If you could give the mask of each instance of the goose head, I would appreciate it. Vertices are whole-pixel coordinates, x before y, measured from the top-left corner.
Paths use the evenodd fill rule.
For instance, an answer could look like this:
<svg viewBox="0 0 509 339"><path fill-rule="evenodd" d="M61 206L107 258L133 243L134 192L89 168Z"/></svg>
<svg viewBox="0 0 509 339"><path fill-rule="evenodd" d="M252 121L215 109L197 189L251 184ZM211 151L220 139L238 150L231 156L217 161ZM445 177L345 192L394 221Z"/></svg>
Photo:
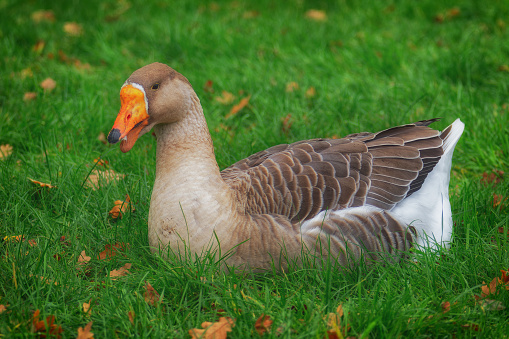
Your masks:
<svg viewBox="0 0 509 339"><path fill-rule="evenodd" d="M121 109L108 136L109 143L114 144L121 141L120 148L123 153L127 152L132 148L139 137L148 132L157 124L170 124L182 120L190 108L193 90L191 85L185 77L167 65L160 63L152 63L137 70L126 80L120 91Z"/></svg>

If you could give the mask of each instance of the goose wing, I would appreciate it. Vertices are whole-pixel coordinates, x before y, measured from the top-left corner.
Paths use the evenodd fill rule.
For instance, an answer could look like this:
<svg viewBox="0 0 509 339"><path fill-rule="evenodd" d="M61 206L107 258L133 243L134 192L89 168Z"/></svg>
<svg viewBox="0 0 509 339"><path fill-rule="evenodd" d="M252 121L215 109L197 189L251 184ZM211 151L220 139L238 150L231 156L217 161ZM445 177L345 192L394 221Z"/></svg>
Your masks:
<svg viewBox="0 0 509 339"><path fill-rule="evenodd" d="M246 213L253 214L275 214L287 216L292 223L308 220L324 210L336 210L367 205L389 210L404 198L418 190L443 153L441 133L426 126L437 119L433 119L392 128L376 133L363 133L353 134L341 139L316 139L275 146L255 154L232 165L221 172L223 179L234 190Z"/></svg>

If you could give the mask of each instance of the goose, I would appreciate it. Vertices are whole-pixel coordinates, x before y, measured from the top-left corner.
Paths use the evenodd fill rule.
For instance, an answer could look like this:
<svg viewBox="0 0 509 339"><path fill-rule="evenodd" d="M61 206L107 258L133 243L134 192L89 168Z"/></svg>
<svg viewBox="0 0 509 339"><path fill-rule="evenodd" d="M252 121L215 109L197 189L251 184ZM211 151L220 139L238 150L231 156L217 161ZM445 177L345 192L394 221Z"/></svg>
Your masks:
<svg viewBox="0 0 509 339"><path fill-rule="evenodd" d="M275 268L285 270L291 263L302 264L303 252L317 262L332 258L341 268L359 260L399 260L410 247L417 245L435 248L450 242L453 225L448 190L453 151L464 129L464 125L459 118L441 132L428 127L436 118L390 128L376 133L361 132L336 139L314 139L273 146L237 162L221 171L216 161L212 141L200 101L187 78L165 64L153 63L134 71L121 87L120 94L121 108L107 139L112 144L120 142L120 151L128 153L140 136L154 129L157 141L155 177L148 218L148 238L151 251L162 253L189 253L194 257L212 249L229 254L224 260L227 267L249 267L259 270Z"/></svg>

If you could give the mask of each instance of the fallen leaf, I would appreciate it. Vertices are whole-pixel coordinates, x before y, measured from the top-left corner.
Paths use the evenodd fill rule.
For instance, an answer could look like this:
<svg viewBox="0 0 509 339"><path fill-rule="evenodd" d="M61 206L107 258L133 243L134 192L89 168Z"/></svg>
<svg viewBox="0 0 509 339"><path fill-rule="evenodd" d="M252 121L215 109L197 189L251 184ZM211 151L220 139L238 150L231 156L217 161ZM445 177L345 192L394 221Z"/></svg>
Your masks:
<svg viewBox="0 0 509 339"><path fill-rule="evenodd" d="M316 96L316 91L314 87L310 87L306 90L305 95L308 99L310 99Z"/></svg>
<svg viewBox="0 0 509 339"><path fill-rule="evenodd" d="M133 311L129 311L128 314L129 321L130 321L133 326L134 324L135 312Z"/></svg>
<svg viewBox="0 0 509 339"><path fill-rule="evenodd" d="M42 276L37 275L29 274L29 277L33 277L38 278L43 282L47 284L52 284L57 285L59 284L51 279L47 278L46 278Z"/></svg>
<svg viewBox="0 0 509 339"><path fill-rule="evenodd" d="M197 338L206 339L225 339L227 336L227 332L231 332L234 325L234 320L228 317L221 317L218 322L203 322L200 326L204 329L192 329L188 332L192 339L199 339Z"/></svg>
<svg viewBox="0 0 509 339"><path fill-rule="evenodd" d="M234 102L235 96L231 93L223 90L221 96L216 96L214 99L220 103L224 105L228 105Z"/></svg>
<svg viewBox="0 0 509 339"><path fill-rule="evenodd" d="M448 301L441 303L442 311L444 313L448 313L446 312L450 311L450 307L451 305L449 301Z"/></svg>
<svg viewBox="0 0 509 339"><path fill-rule="evenodd" d="M26 68L21 71L20 72L20 77L23 79L27 78L31 78L33 77L33 73L30 67L29 67L27 68Z"/></svg>
<svg viewBox="0 0 509 339"><path fill-rule="evenodd" d="M466 328L468 328L474 331L480 331L480 329L478 325L476 324L465 324L461 325L461 327Z"/></svg>
<svg viewBox="0 0 509 339"><path fill-rule="evenodd" d="M494 192L493 197L493 207L496 208L499 206L500 206L501 210L504 206L504 203L506 199L503 195L495 194Z"/></svg>
<svg viewBox="0 0 509 339"><path fill-rule="evenodd" d="M45 92L46 91L50 92L51 91L56 87L56 83L53 79L48 77L40 83L41 88L43 88Z"/></svg>
<svg viewBox="0 0 509 339"><path fill-rule="evenodd" d="M91 307L90 309L91 305L90 304L91 300L90 299L88 303L83 303L82 308L83 306L83 312L87 314L88 315L92 314L91 313Z"/></svg>
<svg viewBox="0 0 509 339"><path fill-rule="evenodd" d="M236 105L233 106L230 111L225 117L225 119L227 119L233 116L243 109L249 102L251 95L248 96L240 100L240 102Z"/></svg>
<svg viewBox="0 0 509 339"><path fill-rule="evenodd" d="M509 65L500 65L498 69L499 71L508 72L509 72Z"/></svg>
<svg viewBox="0 0 509 339"><path fill-rule="evenodd" d="M459 16L461 14L461 10L457 7L456 7L449 9L446 13L446 17L450 19Z"/></svg>
<svg viewBox="0 0 509 339"><path fill-rule="evenodd" d="M29 245L32 247L38 246L37 245L37 241L35 239L32 239L28 240Z"/></svg>
<svg viewBox="0 0 509 339"><path fill-rule="evenodd" d="M310 19L317 21L325 21L327 20L327 16L326 12L322 10L311 9L306 12L305 16Z"/></svg>
<svg viewBox="0 0 509 339"><path fill-rule="evenodd" d="M84 265L90 261L91 259L91 257L86 255L85 250L83 250L80 254L79 258L78 259L78 265Z"/></svg>
<svg viewBox="0 0 509 339"><path fill-rule="evenodd" d="M270 316L262 314L257 320L255 324L255 328L259 335L263 335L266 332L270 332L270 328L273 322L270 318Z"/></svg>
<svg viewBox="0 0 509 339"><path fill-rule="evenodd" d="M334 338L344 338L349 329L349 326L341 326L341 318L343 317L344 313L342 306L340 303L337 308L335 313L329 313L327 316L327 327L329 328L327 332L327 338L333 339Z"/></svg>
<svg viewBox="0 0 509 339"><path fill-rule="evenodd" d="M40 10L32 13L31 17L32 19L35 23L39 23L44 21L49 22L53 22L55 21L55 17L53 11L49 10Z"/></svg>
<svg viewBox="0 0 509 339"><path fill-rule="evenodd" d="M36 99L37 95L37 93L33 92L28 92L24 93L24 95L23 100L26 101L30 101Z"/></svg>
<svg viewBox="0 0 509 339"><path fill-rule="evenodd" d="M249 19L253 18L258 17L260 13L258 11L254 11L255 10L251 11L245 11L242 16L245 19Z"/></svg>
<svg viewBox="0 0 509 339"><path fill-rule="evenodd" d="M103 132L100 132L100 133L97 138L101 143L106 144L108 143L105 135Z"/></svg>
<svg viewBox="0 0 509 339"><path fill-rule="evenodd" d="M36 44L32 47L32 50L36 53L40 54L44 48L45 46L45 41L43 40L38 40Z"/></svg>
<svg viewBox="0 0 509 339"><path fill-rule="evenodd" d="M94 162L97 166L108 167L109 163L107 160L103 160L103 159L96 158L95 160L94 158Z"/></svg>
<svg viewBox="0 0 509 339"><path fill-rule="evenodd" d="M72 36L79 36L83 33L83 29L81 25L75 22L66 22L63 27L64 32Z"/></svg>
<svg viewBox="0 0 509 339"><path fill-rule="evenodd" d="M32 333L39 333L42 338L48 331L50 335L57 337L55 338L60 338L63 330L60 325L56 325L54 322L56 317L53 315L46 317L46 321L42 320L39 320L40 311L38 309L33 313L32 324Z"/></svg>
<svg viewBox="0 0 509 339"><path fill-rule="evenodd" d="M495 311L502 310L506 308L500 301L488 299L483 299L476 302L484 309L488 311Z"/></svg>
<svg viewBox="0 0 509 339"><path fill-rule="evenodd" d="M132 211L131 212L135 211L135 209L134 205L130 202L130 198L128 194L126 194L126 198L124 201L118 200L114 202L114 206L109 212L109 214L113 219L122 218L124 213L128 210Z"/></svg>
<svg viewBox="0 0 509 339"><path fill-rule="evenodd" d="M26 178L33 183L33 184L38 185L41 187L44 187L50 189L55 188L56 186L46 183L41 182L30 178Z"/></svg>
<svg viewBox="0 0 509 339"><path fill-rule="evenodd" d="M123 179L126 175L116 173L112 170L107 170L101 171L95 168L91 173L87 179L85 184L86 186L95 190L99 189L102 186L106 185L111 182L116 181Z"/></svg>
<svg viewBox="0 0 509 339"><path fill-rule="evenodd" d="M283 133L286 135L288 134L293 124L293 120L292 115L293 114L289 113L283 118L281 118L282 123L282 127L281 128Z"/></svg>
<svg viewBox="0 0 509 339"><path fill-rule="evenodd" d="M7 310L7 307L10 305L6 305L0 304L0 314Z"/></svg>
<svg viewBox="0 0 509 339"><path fill-rule="evenodd" d="M291 93L289 92L293 92L299 89L299 85L295 82L292 81L292 82L287 83L286 86L286 92Z"/></svg>
<svg viewBox="0 0 509 339"><path fill-rule="evenodd" d="M106 258L111 259L111 257L115 256L120 251L118 250L123 250L127 248L129 248L129 244L119 243L114 244L113 246L109 244L105 245L105 250L101 252L98 256L99 261L100 260L105 260Z"/></svg>
<svg viewBox="0 0 509 339"><path fill-rule="evenodd" d="M505 171L494 170L494 171L490 173L484 172L482 175L481 183L483 183L486 187L490 184L494 184L495 185L499 183L503 180L504 172Z"/></svg>
<svg viewBox="0 0 509 339"><path fill-rule="evenodd" d="M145 291L143 295L144 296L144 300L150 305L155 307L160 301L160 296L158 292L151 286L149 282L146 282L144 287Z"/></svg>
<svg viewBox="0 0 509 339"><path fill-rule="evenodd" d="M6 158L7 157L12 154L13 147L12 146L8 144L3 144L5 145L0 145L0 159L2 160Z"/></svg>
<svg viewBox="0 0 509 339"><path fill-rule="evenodd" d="M80 327L78 329L78 337L77 335L76 339L92 339L94 338L94 334L91 332L91 328L93 323L93 321L90 321L84 328Z"/></svg>
<svg viewBox="0 0 509 339"><path fill-rule="evenodd" d="M214 83L210 80L207 80L205 84L203 90L204 88L204 92L209 93L214 93L213 84Z"/></svg>
<svg viewBox="0 0 509 339"><path fill-rule="evenodd" d="M24 240L24 236L22 235L18 235L16 236L6 236L2 239L6 242L14 241L18 242Z"/></svg>
<svg viewBox="0 0 509 339"><path fill-rule="evenodd" d="M130 269L132 265L130 263L126 263L124 266L117 270L115 269L111 271L110 272L110 277L114 280L119 277L127 275L129 273L129 269Z"/></svg>

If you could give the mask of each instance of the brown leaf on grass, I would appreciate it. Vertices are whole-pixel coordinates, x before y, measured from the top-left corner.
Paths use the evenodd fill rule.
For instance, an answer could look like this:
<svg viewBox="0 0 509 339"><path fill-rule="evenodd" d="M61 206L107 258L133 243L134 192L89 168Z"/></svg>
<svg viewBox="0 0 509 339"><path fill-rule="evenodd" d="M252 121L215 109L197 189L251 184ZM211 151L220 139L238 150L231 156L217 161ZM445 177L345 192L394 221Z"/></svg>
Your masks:
<svg viewBox="0 0 509 339"><path fill-rule="evenodd" d="M499 183L503 180L504 172L505 171L494 170L491 173L483 172L481 182L482 183L487 187L490 183L491 184L495 185Z"/></svg>
<svg viewBox="0 0 509 339"><path fill-rule="evenodd" d="M45 46L45 41L43 40L38 40L36 44L32 47L32 51L39 54L41 53Z"/></svg>
<svg viewBox="0 0 509 339"><path fill-rule="evenodd" d="M509 65L507 65L503 64L505 65L500 65L498 69L499 71L508 72L509 72Z"/></svg>
<svg viewBox="0 0 509 339"><path fill-rule="evenodd" d="M6 158L10 155L12 154L13 147L12 146L8 144L3 144L5 145L0 145L0 160L2 160Z"/></svg>
<svg viewBox="0 0 509 339"><path fill-rule="evenodd" d="M235 96L231 93L223 90L221 96L216 96L214 99L220 103L224 105L228 105L234 102Z"/></svg>
<svg viewBox="0 0 509 339"><path fill-rule="evenodd" d="M460 8L456 7L455 7L448 10L444 13L440 13L436 15L434 19L436 21L434 22L440 23L444 22L446 20L450 20L460 15L462 13L461 12Z"/></svg>
<svg viewBox="0 0 509 339"><path fill-rule="evenodd" d="M56 83L53 79L48 77L40 83L40 87L44 89L44 91L50 92L51 91L56 87Z"/></svg>
<svg viewBox="0 0 509 339"><path fill-rule="evenodd" d="M122 218L124 213L128 210L129 210L134 213L135 209L135 208L133 204L131 203L130 198L128 194L126 194L126 198L124 201L118 200L114 202L115 206L109 211L109 214L113 219Z"/></svg>
<svg viewBox="0 0 509 339"><path fill-rule="evenodd" d="M450 311L450 307L451 305L449 301L446 301L441 304L442 309L442 313L446 313Z"/></svg>
<svg viewBox="0 0 509 339"><path fill-rule="evenodd" d="M249 95L248 97L242 98L238 104L233 106L230 111L225 117L225 119L227 119L235 115L240 111L246 106L248 105L251 95Z"/></svg>
<svg viewBox="0 0 509 339"><path fill-rule="evenodd" d="M158 292L153 288L149 282L146 282L144 287L145 291L143 295L144 296L144 300L150 305L155 307L160 301L160 296Z"/></svg>
<svg viewBox="0 0 509 339"><path fill-rule="evenodd" d="M497 288L498 283L497 278L494 278L490 283L489 285L487 284L483 281L483 284L481 288L482 292L481 294L481 298L483 298L488 296L491 294L497 294L496 288Z"/></svg>
<svg viewBox="0 0 509 339"><path fill-rule="evenodd" d="M34 23L39 23L44 21L49 22L54 22L55 20L55 16L52 10L39 10L34 12L31 15L32 21L36 22Z"/></svg>
<svg viewBox="0 0 509 339"><path fill-rule="evenodd" d="M78 259L78 265L84 265L90 261L91 259L91 257L86 255L85 250L83 250L80 254L79 258Z"/></svg>
<svg viewBox="0 0 509 339"><path fill-rule="evenodd" d="M53 315L46 317L46 321L42 320L39 320L40 312L39 310L36 310L33 315L32 322L32 332L39 334L40 337L45 337L47 332L52 336L57 337L55 338L60 338L63 330L60 325L55 324L55 316Z"/></svg>
<svg viewBox="0 0 509 339"><path fill-rule="evenodd" d="M101 171L95 168L91 173L87 179L85 184L86 186L95 190L99 189L102 186L104 186L111 182L114 182L124 178L125 176L124 174L120 174L116 173L112 170L107 170Z"/></svg>
<svg viewBox="0 0 509 339"><path fill-rule="evenodd" d="M108 143L105 135L103 132L100 132L100 133L97 138L97 140L98 140L102 143L106 145Z"/></svg>
<svg viewBox="0 0 509 339"><path fill-rule="evenodd" d="M337 308L335 313L331 313L327 314L327 327L329 328L327 332L327 338L344 338L349 329L349 326L341 326L341 319L344 314L341 303Z"/></svg>
<svg viewBox="0 0 509 339"><path fill-rule="evenodd" d="M133 311L129 311L128 314L129 321L130 321L133 326L134 324L135 312Z"/></svg>
<svg viewBox="0 0 509 339"><path fill-rule="evenodd" d="M90 321L84 328L80 327L78 329L78 337L77 335L76 339L92 339L94 338L94 334L91 332L91 328L93 323L93 321Z"/></svg>
<svg viewBox="0 0 509 339"><path fill-rule="evenodd" d="M293 92L299 89L299 87L298 83L292 81L286 84L286 89L284 90L288 93Z"/></svg>
<svg viewBox="0 0 509 339"><path fill-rule="evenodd" d="M0 304L0 314L7 310L7 307L10 305L6 305Z"/></svg>
<svg viewBox="0 0 509 339"><path fill-rule="evenodd" d="M111 259L111 257L115 256L120 250L124 250L127 248L129 248L129 244L119 243L117 243L114 245L109 244L105 245L105 250L101 252L100 253L97 258L100 260Z"/></svg>
<svg viewBox="0 0 509 339"><path fill-rule="evenodd" d="M66 22L63 27L64 32L72 36L80 36L83 32L83 30L82 25L79 24L75 22Z"/></svg>
<svg viewBox="0 0 509 339"><path fill-rule="evenodd" d="M306 90L305 95L308 99L314 98L316 95L316 91L314 87L310 87Z"/></svg>
<svg viewBox="0 0 509 339"><path fill-rule="evenodd" d="M327 20L327 16L326 12L322 10L311 9L306 12L305 16L310 19L317 21L325 21Z"/></svg>
<svg viewBox="0 0 509 339"><path fill-rule="evenodd" d="M474 331L480 331L479 325L475 324L464 324L460 326L467 329L470 329Z"/></svg>
<svg viewBox="0 0 509 339"><path fill-rule="evenodd" d="M41 182L30 178L26 178L34 184L39 186L45 188L51 189L56 187L56 186L46 183Z"/></svg>
<svg viewBox="0 0 509 339"><path fill-rule="evenodd" d="M110 277L114 280L119 277L124 276L128 274L131 267L132 266L131 263L126 263L125 265L117 270L115 269L111 271L110 272Z"/></svg>
<svg viewBox="0 0 509 339"><path fill-rule="evenodd" d="M270 316L262 314L257 320L255 324L255 328L259 335L263 335L266 332L270 332L270 329L273 322L270 318Z"/></svg>
<svg viewBox="0 0 509 339"><path fill-rule="evenodd" d="M293 114L289 113L283 118L281 118L282 123L282 127L281 128L283 133L286 135L288 134L292 126L294 121L293 120L292 115Z"/></svg>
<svg viewBox="0 0 509 339"><path fill-rule="evenodd" d="M24 101L28 101L35 100L37 96L37 93L33 92L28 92L24 93L23 101L24 99Z"/></svg>
<svg viewBox="0 0 509 339"><path fill-rule="evenodd" d="M209 93L214 93L213 84L212 80L207 80L203 88L204 90L204 92Z"/></svg>
<svg viewBox="0 0 509 339"><path fill-rule="evenodd" d="M506 308L500 301L488 299L483 299L476 302L481 306L481 307L487 311L495 311L502 310Z"/></svg>
<svg viewBox="0 0 509 339"><path fill-rule="evenodd" d="M503 209L505 206L505 202L507 198L502 195L496 194L494 192L493 197L493 207L496 208L500 206L500 209Z"/></svg>
<svg viewBox="0 0 509 339"><path fill-rule="evenodd" d="M88 303L83 303L82 308L83 306L83 312L87 314L88 315L92 314L91 313L91 304L90 306L91 301L90 299Z"/></svg>
<svg viewBox="0 0 509 339"><path fill-rule="evenodd" d="M51 279L47 278L46 278L42 276L37 275L29 274L29 277L34 277L39 279L43 282L49 285L50 284L58 285L59 284Z"/></svg>
<svg viewBox="0 0 509 339"><path fill-rule="evenodd" d="M97 165L95 166L101 166L107 168L109 166L109 162L106 160L97 158L93 160L95 161L93 162Z"/></svg>
<svg viewBox="0 0 509 339"><path fill-rule="evenodd" d="M195 328L190 330L188 332L192 339L199 339L197 338L206 339L223 339L227 338L227 332L231 332L234 325L235 320L228 317L221 317L218 322L203 322L200 326L204 329L199 329Z"/></svg>

